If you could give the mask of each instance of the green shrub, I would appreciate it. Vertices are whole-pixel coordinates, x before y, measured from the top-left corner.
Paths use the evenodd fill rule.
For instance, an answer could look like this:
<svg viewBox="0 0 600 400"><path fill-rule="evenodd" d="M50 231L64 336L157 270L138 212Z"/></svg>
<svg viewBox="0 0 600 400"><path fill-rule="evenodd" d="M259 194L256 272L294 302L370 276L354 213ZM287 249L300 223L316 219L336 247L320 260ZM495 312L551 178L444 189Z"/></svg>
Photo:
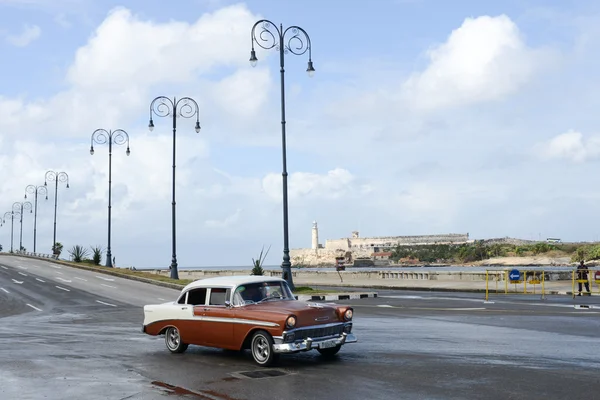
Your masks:
<svg viewBox="0 0 600 400"><path fill-rule="evenodd" d="M262 266L267 255L270 249L270 245L263 257L264 247L264 245L259 256L256 260L253 257L252 260L253 266L252 270L251 275L264 275L264 270Z"/></svg>
<svg viewBox="0 0 600 400"><path fill-rule="evenodd" d="M75 245L68 251L71 257L72 261L77 262L82 262L88 255L88 250L82 246L80 245Z"/></svg>
<svg viewBox="0 0 600 400"><path fill-rule="evenodd" d="M98 245L94 247L90 246L92 251L92 259L94 264L96 265L100 265L103 252L103 250L101 246Z"/></svg>

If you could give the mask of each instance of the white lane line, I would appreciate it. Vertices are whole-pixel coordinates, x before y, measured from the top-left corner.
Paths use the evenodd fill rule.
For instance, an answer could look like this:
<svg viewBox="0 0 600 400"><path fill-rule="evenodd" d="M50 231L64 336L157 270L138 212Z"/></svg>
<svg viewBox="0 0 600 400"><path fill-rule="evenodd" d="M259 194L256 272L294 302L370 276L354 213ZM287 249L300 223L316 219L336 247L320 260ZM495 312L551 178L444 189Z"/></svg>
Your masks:
<svg viewBox="0 0 600 400"><path fill-rule="evenodd" d="M18 281L14 279L12 279L13 282L17 284L21 284L24 282L22 281Z"/></svg>
<svg viewBox="0 0 600 400"><path fill-rule="evenodd" d="M96 276L97 278L102 279L108 281L114 281L114 279L102 277L103 276Z"/></svg>
<svg viewBox="0 0 600 400"><path fill-rule="evenodd" d="M28 276L28 275L22 272L19 272L20 275L24 276Z"/></svg>
<svg viewBox="0 0 600 400"><path fill-rule="evenodd" d="M69 280L59 277L57 277L55 278L64 282L71 283L72 281L73 280Z"/></svg>
<svg viewBox="0 0 600 400"><path fill-rule="evenodd" d="M165 301L165 299L161 298L156 298L159 300Z"/></svg>
<svg viewBox="0 0 600 400"><path fill-rule="evenodd" d="M3 269L8 270L8 268L4 266L1 266Z"/></svg>
<svg viewBox="0 0 600 400"><path fill-rule="evenodd" d="M75 279L82 280L82 281L86 281L87 283L87 280L83 278L77 277L75 277Z"/></svg>
<svg viewBox="0 0 600 400"><path fill-rule="evenodd" d="M19 266L16 267L26 270L29 268L25 267L19 265Z"/></svg>
<svg viewBox="0 0 600 400"><path fill-rule="evenodd" d="M106 284L101 284L102 286L106 286L107 287L116 289L116 287L115 286L111 286Z"/></svg>
<svg viewBox="0 0 600 400"><path fill-rule="evenodd" d="M396 308L391 305L383 304L381 305L377 305L377 307L386 308Z"/></svg>
<svg viewBox="0 0 600 400"><path fill-rule="evenodd" d="M26 305L38 311L42 311L42 310L32 305L27 303Z"/></svg>
<svg viewBox="0 0 600 400"><path fill-rule="evenodd" d="M39 278L36 278L37 281L44 283L45 281Z"/></svg>
<svg viewBox="0 0 600 400"><path fill-rule="evenodd" d="M0 288L0 290L1 290L8 294L11 293L9 291L3 288Z"/></svg>
<svg viewBox="0 0 600 400"><path fill-rule="evenodd" d="M56 288L69 292L70 290L59 286L55 286Z"/></svg>
<svg viewBox="0 0 600 400"><path fill-rule="evenodd" d="M108 306L117 307L116 305L104 302L97 300L95 301L101 304L107 305Z"/></svg>
<svg viewBox="0 0 600 400"><path fill-rule="evenodd" d="M62 269L62 267L50 264L48 265L51 267L57 269Z"/></svg>
<svg viewBox="0 0 600 400"><path fill-rule="evenodd" d="M59 271L56 271L57 274L61 274L62 276L63 273Z"/></svg>

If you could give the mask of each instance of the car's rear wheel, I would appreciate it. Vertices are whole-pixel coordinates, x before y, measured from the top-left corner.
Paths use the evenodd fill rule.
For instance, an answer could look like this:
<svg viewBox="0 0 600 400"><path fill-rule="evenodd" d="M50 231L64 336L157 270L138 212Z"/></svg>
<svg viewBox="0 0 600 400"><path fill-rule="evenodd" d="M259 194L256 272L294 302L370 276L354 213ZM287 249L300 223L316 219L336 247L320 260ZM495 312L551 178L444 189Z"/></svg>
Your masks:
<svg viewBox="0 0 600 400"><path fill-rule="evenodd" d="M338 353L341 348L341 345L337 345L337 346L329 348L319 349L317 349L320 354L325 357L332 357Z"/></svg>
<svg viewBox="0 0 600 400"><path fill-rule="evenodd" d="M180 334L178 329L174 327L168 327L165 333L165 342L167 349L173 353L182 353L188 348L188 344L183 343L181 339Z"/></svg>
<svg viewBox="0 0 600 400"><path fill-rule="evenodd" d="M271 336L267 331L260 330L255 332L252 338L250 348L255 362L261 366L269 366L274 362L275 358L275 354L273 350L273 340Z"/></svg>

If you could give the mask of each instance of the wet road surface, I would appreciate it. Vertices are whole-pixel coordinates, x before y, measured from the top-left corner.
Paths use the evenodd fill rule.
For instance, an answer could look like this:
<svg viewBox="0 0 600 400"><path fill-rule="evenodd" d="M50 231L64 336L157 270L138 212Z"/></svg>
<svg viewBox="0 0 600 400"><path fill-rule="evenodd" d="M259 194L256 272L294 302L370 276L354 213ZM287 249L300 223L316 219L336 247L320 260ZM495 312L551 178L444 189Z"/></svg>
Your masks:
<svg viewBox="0 0 600 400"><path fill-rule="evenodd" d="M597 398L600 387L600 298L556 296L543 300L538 296L492 296L487 304L478 294L380 291L378 298L342 301L355 307L355 332L360 342L344 346L335 360L322 359L316 351L283 357L274 369L255 366L249 353L192 346L184 353L175 355L166 350L162 337L152 337L141 333L142 305L173 300L179 291L24 258L0 256L0 399L256 399L288 398L293 399L397 399L401 398L456 399L472 398L503 399L532 398L561 399L573 397ZM577 309L573 305L583 305L589 308Z"/></svg>

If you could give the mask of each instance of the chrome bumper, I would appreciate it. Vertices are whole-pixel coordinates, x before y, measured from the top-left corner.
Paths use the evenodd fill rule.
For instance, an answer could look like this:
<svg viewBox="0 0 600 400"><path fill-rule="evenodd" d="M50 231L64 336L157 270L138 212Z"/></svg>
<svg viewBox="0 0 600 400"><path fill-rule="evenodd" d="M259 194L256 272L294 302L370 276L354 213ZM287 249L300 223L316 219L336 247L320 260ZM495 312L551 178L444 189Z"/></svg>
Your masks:
<svg viewBox="0 0 600 400"><path fill-rule="evenodd" d="M286 343L277 343L273 344L273 351L276 353L290 353L302 351L308 351L313 349L328 348L349 343L354 343L358 341L355 335L351 333L342 333L342 335L337 337L320 338L314 339L308 338L301 341Z"/></svg>

